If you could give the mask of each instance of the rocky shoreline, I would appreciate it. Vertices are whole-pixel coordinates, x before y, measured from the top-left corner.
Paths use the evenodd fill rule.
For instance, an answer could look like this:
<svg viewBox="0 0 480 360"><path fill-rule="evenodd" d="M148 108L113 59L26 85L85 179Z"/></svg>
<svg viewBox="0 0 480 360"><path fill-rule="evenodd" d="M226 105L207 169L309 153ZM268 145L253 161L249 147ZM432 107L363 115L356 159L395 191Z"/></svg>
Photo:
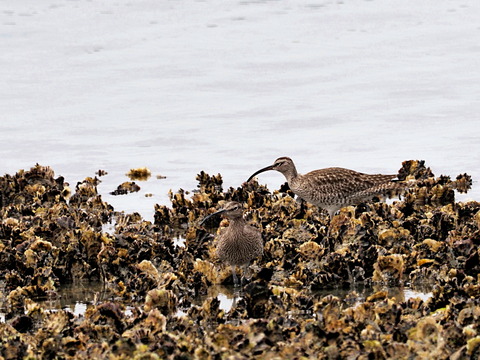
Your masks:
<svg viewBox="0 0 480 360"><path fill-rule="evenodd" d="M464 173L453 180L447 176L435 177L422 161L405 161L399 173L403 180L415 181L410 190L401 200L390 203L374 202L344 209L328 225L328 217L313 206L295 201L287 187L272 192L255 181L224 190L221 175L211 176L202 172L197 176L198 188L191 192L180 190L170 194L171 206L157 205L153 222L144 220L139 214L118 214L97 192L98 178L87 178L72 189L48 167L37 165L30 170L0 177L0 308L5 314L5 322L0 323L0 359L304 359L384 359L388 358L475 359L480 356L480 284L480 202L455 203L455 191L466 192L471 186L471 178ZM231 289L231 271L215 259L215 232L226 225L226 220L211 220L202 227L198 223L224 201L237 201L245 204L246 218L261 230L264 242L264 257L252 265L253 278L240 293L232 309L227 312L219 308L219 299L206 293L209 287L220 283ZM81 317L65 310L50 311L35 299L55 295L60 287L80 279L103 282L112 294L111 300L95 302ZM427 283L433 288L431 299L412 298L405 301L391 297L381 287ZM360 302L353 289L344 299L318 291L333 288L351 289L356 282L376 288L372 295ZM112 221L116 225L111 233L102 229ZM179 236L185 239L184 247L174 243Z"/></svg>

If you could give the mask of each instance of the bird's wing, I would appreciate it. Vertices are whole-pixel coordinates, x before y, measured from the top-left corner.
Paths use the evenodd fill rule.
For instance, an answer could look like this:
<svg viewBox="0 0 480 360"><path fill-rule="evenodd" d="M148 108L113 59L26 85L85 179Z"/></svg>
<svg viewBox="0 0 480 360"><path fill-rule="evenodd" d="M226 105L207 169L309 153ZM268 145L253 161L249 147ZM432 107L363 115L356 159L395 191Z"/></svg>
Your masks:
<svg viewBox="0 0 480 360"><path fill-rule="evenodd" d="M395 175L373 175L361 173L352 170L341 168L325 168L327 169L316 170L303 175L312 188L316 188L319 193L327 193L332 195L337 194L340 196L345 196L369 189L379 184L389 182L397 176Z"/></svg>

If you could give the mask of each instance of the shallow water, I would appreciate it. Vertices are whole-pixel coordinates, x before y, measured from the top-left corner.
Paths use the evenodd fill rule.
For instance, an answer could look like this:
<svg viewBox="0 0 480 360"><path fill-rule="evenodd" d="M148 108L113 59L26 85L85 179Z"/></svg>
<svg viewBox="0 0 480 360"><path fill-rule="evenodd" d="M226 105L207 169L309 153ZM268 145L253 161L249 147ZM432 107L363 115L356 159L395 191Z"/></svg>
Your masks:
<svg viewBox="0 0 480 360"><path fill-rule="evenodd" d="M62 309L72 312L75 316L84 315L88 307L109 300L115 301L113 297L101 282L79 282L74 284L69 284L62 286L54 296L42 299L34 299L34 301L41 303L47 310L58 310ZM389 297L393 297L399 302L405 302L412 298L419 298L426 302L432 295L431 290L427 287L413 287L409 286L391 287L378 286L370 287L366 287L358 285L349 289L331 289L315 292L315 295L325 296L330 295L336 296L342 299L349 295L349 300L357 303L364 302L367 297L378 291L387 291ZM227 313L233 309L235 305L243 296L243 292L230 286L213 285L208 290L208 295L198 299L198 303L200 304L209 297L215 297L220 301L219 308ZM188 309L179 308L176 314L178 316L183 316ZM0 321L4 321L2 314L0 311ZM126 302L127 308L133 305Z"/></svg>
<svg viewBox="0 0 480 360"><path fill-rule="evenodd" d="M200 171L223 174L226 187L239 185L253 172L283 155L293 157L300 172L331 166L341 166L367 172L395 173L406 159L425 159L436 175L468 173L476 180L480 177L480 139L477 116L480 111L480 73L478 69L480 30L480 2L462 1L324 1L191 1L119 0L114 2L21 0L1 4L0 19L0 99L0 172L11 173L38 163L51 166L72 185L100 169L109 172L98 189L117 210L138 211L151 220L155 203L168 203L168 189L195 189L195 175ZM130 168L148 166L154 175L164 175L167 179L139 183L143 190L136 194L115 197L108 194L124 181ZM278 173L265 173L258 178L273 190L285 181ZM476 182L471 193L458 199L480 198Z"/></svg>
<svg viewBox="0 0 480 360"><path fill-rule="evenodd" d="M99 282L86 282L80 281L75 283L62 285L62 286L56 294L50 297L43 299L34 299L43 304L48 309L55 310L59 310L61 309L70 311L76 315L83 315L87 309L88 306L105 301L112 297L108 292L103 283Z"/></svg>

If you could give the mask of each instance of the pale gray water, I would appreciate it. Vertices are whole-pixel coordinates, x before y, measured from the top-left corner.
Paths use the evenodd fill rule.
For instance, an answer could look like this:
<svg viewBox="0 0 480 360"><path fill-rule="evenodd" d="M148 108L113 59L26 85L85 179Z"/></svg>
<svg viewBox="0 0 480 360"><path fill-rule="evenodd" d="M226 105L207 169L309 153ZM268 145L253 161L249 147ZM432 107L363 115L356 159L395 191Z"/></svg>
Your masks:
<svg viewBox="0 0 480 360"><path fill-rule="evenodd" d="M195 175L202 170L223 175L226 187L240 185L252 172L285 155L293 158L300 172L331 166L340 166L366 172L395 173L406 159L424 159L437 175L468 172L476 181L480 176L480 70L480 1L351 0L347 1L159 1L19 0L0 3L0 173L11 173L38 163L49 165L73 185L101 168L109 172L100 188L104 195L117 188L130 168L145 166L168 179L143 183L141 193L124 197L104 196L117 210L138 211L151 218L154 203L166 203L168 189L195 188ZM277 173L264 173L259 179L273 189L285 180ZM480 191L475 187L465 198L479 199Z"/></svg>

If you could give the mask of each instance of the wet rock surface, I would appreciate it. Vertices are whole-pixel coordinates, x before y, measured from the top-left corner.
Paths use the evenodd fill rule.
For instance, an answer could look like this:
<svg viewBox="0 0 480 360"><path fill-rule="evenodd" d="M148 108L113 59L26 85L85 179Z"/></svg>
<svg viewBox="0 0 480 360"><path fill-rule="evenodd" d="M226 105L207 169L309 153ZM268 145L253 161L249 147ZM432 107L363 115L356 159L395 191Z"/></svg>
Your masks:
<svg viewBox="0 0 480 360"><path fill-rule="evenodd" d="M480 202L455 203L455 191L466 192L472 184L466 173L453 179L447 176L435 177L422 161L405 161L398 178L411 184L403 199L389 203L372 202L342 209L329 225L328 215L310 204L296 202L287 186L273 192L255 181L224 190L221 176L201 173L197 176L198 188L191 192L184 191L170 192L171 206L157 205L153 222L144 220L139 214L118 214L97 192L98 178L88 178L71 188L48 167L37 165L30 170L0 177L0 309L6 315L0 325L0 357L7 359L29 358L94 359L166 358L171 359L273 358L374 359L396 358L475 359L480 356L480 276ZM233 289L231 271L215 257L216 235L229 221L214 217L200 227L199 222L227 200L244 203L246 219L263 233L264 256L251 265L252 280L239 292ZM108 299L94 301L83 315L75 315L66 310L51 311L38 300L56 294L62 286L81 280L102 281L109 294ZM430 299L391 297L385 287L427 283L433 290ZM238 297L229 311L222 309L218 298L208 290L220 284ZM361 300L354 289L357 283L372 287L372 294ZM346 288L347 296L325 295L325 290ZM115 224L111 232L103 231L107 224ZM179 237L185 240L182 247L176 241Z"/></svg>

